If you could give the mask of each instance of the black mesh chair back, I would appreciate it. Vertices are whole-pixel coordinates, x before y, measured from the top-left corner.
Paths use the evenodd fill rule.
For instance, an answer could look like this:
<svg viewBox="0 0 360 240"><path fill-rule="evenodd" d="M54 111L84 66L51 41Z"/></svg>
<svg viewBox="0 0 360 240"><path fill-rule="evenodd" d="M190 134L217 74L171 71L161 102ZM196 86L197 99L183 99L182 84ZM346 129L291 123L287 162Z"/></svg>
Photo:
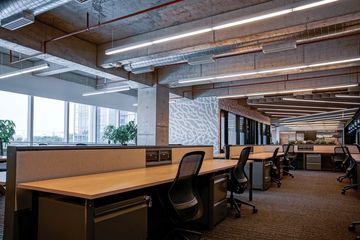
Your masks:
<svg viewBox="0 0 360 240"><path fill-rule="evenodd" d="M282 147L284 154L286 152L289 146L289 144L283 144Z"/></svg>
<svg viewBox="0 0 360 240"><path fill-rule="evenodd" d="M229 186L230 191L241 194L242 193L247 189L248 178L245 172L245 166L249 156L251 149L251 147L245 147L241 152L239 159L236 166L231 173L231 174L229 182Z"/></svg>
<svg viewBox="0 0 360 240"><path fill-rule="evenodd" d="M346 170L346 174L350 179L355 174L357 165L356 161L353 159L349 150L348 147L344 146L343 148L347 157L349 161L349 164Z"/></svg>
<svg viewBox="0 0 360 240"><path fill-rule="evenodd" d="M287 157L289 153L290 149L290 147L293 145L289 144L285 144L284 146L283 144L283 148L284 156Z"/></svg>
<svg viewBox="0 0 360 240"><path fill-rule="evenodd" d="M280 148L276 148L274 151L272 158L273 165L277 166L278 160L277 156L279 149Z"/></svg>
<svg viewBox="0 0 360 240"><path fill-rule="evenodd" d="M347 153L345 151L344 147L335 147L334 150L334 161L341 161L341 162L345 160L347 157Z"/></svg>
<svg viewBox="0 0 360 240"><path fill-rule="evenodd" d="M295 145L293 144L289 144L289 147L288 154L296 154L295 151Z"/></svg>
<svg viewBox="0 0 360 240"><path fill-rule="evenodd" d="M168 191L168 197L171 204L179 220L184 222L197 219L201 217L203 213L202 203L198 192L196 186L196 179L201 168L205 152L201 151L193 151L195 152L190 152L184 155L180 163L176 177L173 183Z"/></svg>

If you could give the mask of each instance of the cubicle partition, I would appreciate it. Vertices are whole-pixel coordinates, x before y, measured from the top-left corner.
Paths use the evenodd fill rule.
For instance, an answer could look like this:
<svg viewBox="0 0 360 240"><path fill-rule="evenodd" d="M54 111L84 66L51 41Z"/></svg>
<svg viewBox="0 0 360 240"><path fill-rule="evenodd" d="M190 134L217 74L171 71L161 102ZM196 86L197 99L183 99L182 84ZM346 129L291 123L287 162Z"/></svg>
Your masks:
<svg viewBox="0 0 360 240"><path fill-rule="evenodd" d="M4 239L10 240L17 239L27 239L26 235L29 230L27 224L31 224L32 195L30 191L15 188L20 183L43 180L66 177L101 173L124 170L142 168L146 168L146 150L149 149L163 148L170 149L171 154L172 164L177 164L185 153L198 150L205 151L205 160L213 159L213 146L178 146L174 147L164 146L138 146L134 147L114 146L47 146L25 147L16 147L12 146L8 147L8 161L6 188L7 186L5 209L5 218Z"/></svg>

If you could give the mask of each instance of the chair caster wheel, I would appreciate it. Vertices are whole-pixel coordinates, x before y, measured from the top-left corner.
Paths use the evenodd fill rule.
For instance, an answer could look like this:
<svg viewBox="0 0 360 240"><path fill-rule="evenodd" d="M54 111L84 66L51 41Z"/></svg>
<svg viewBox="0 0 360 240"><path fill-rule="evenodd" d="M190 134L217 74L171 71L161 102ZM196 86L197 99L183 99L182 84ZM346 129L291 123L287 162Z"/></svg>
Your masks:
<svg viewBox="0 0 360 240"><path fill-rule="evenodd" d="M294 176L291 177L294 178Z"/></svg>
<svg viewBox="0 0 360 240"><path fill-rule="evenodd" d="M257 213L258 211L258 209L254 208L253 211L253 213Z"/></svg>
<svg viewBox="0 0 360 240"><path fill-rule="evenodd" d="M235 218L240 218L242 216L238 213L236 213L235 216Z"/></svg>
<svg viewBox="0 0 360 240"><path fill-rule="evenodd" d="M281 184L277 184L277 187L280 188L281 186Z"/></svg>
<svg viewBox="0 0 360 240"><path fill-rule="evenodd" d="M348 230L351 232L355 232L355 226L352 224L351 223L348 227Z"/></svg>
<svg viewBox="0 0 360 240"><path fill-rule="evenodd" d="M345 195L345 191L342 191L341 194L344 195Z"/></svg>

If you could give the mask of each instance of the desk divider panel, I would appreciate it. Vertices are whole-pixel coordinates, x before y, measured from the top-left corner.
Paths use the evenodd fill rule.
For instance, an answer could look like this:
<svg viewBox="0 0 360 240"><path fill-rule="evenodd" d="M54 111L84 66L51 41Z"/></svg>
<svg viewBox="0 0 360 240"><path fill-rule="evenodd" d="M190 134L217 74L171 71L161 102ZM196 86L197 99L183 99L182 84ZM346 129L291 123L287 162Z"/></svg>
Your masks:
<svg viewBox="0 0 360 240"><path fill-rule="evenodd" d="M204 160L214 159L213 158L213 147L211 146L205 146L203 147L192 147L186 148L188 147L178 148L173 148L172 151L172 164L176 164L179 163L184 155L185 154L189 152L196 151L204 151L205 153Z"/></svg>
<svg viewBox="0 0 360 240"><path fill-rule="evenodd" d="M336 147L340 147L340 145L314 145L314 147L313 151L316 152L327 152L334 153L334 148Z"/></svg>
<svg viewBox="0 0 360 240"><path fill-rule="evenodd" d="M230 159L233 156L239 156L241 152L245 147L250 146L252 147L252 151L254 151L253 146L251 145L231 145L229 148L230 154L229 152Z"/></svg>

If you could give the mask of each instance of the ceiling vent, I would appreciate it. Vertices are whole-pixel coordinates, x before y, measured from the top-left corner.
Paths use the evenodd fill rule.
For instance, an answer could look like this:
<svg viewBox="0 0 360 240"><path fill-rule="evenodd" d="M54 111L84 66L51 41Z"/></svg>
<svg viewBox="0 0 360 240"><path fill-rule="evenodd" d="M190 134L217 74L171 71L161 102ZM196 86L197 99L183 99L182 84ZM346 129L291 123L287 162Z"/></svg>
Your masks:
<svg viewBox="0 0 360 240"><path fill-rule="evenodd" d="M212 63L214 62L213 56L211 55L202 55L194 57L188 59L188 64L191 65L196 65Z"/></svg>
<svg viewBox="0 0 360 240"><path fill-rule="evenodd" d="M15 30L22 27L26 26L33 23L34 21L34 16L32 12L28 11L23 11L19 13L11 16L7 18L2 19L1 22L1 27L5 28L9 30Z"/></svg>
<svg viewBox="0 0 360 240"><path fill-rule="evenodd" d="M154 71L154 67L153 66L149 66L149 67L136 68L131 70L132 73L137 74L147 73L152 72Z"/></svg>
<svg viewBox="0 0 360 240"><path fill-rule="evenodd" d="M262 50L264 54L269 53L281 52L282 51L292 50L297 48L296 41L284 41L286 42L281 42L273 43L265 45L262 45Z"/></svg>

